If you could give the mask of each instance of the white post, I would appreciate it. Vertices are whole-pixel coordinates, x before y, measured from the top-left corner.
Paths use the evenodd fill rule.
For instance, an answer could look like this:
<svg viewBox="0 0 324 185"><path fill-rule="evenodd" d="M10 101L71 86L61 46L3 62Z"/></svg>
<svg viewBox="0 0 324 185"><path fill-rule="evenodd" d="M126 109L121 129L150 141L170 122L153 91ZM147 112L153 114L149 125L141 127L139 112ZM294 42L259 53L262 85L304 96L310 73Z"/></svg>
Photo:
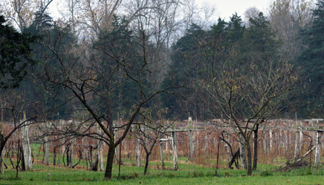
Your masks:
<svg viewBox="0 0 324 185"><path fill-rule="evenodd" d="M316 134L314 130L313 133L313 143L316 144ZM315 124L313 120L311 121L312 125L313 129L315 126ZM316 158L316 154L314 151L314 158Z"/></svg>
<svg viewBox="0 0 324 185"><path fill-rule="evenodd" d="M45 136L45 165L49 165L49 136ZM45 122L44 124L45 124L46 133L49 127L49 122Z"/></svg>
<svg viewBox="0 0 324 185"><path fill-rule="evenodd" d="M264 132L263 145L264 154L268 153L267 152L267 143L266 132Z"/></svg>
<svg viewBox="0 0 324 185"><path fill-rule="evenodd" d="M178 161L177 150L176 141L176 137L175 132L171 132L172 137L172 141L170 142L172 142L173 160L174 166L174 170L179 170Z"/></svg>
<svg viewBox="0 0 324 185"><path fill-rule="evenodd" d="M31 171L32 169L32 165L31 150L30 146L28 130L28 126L23 126L21 130L22 138L22 145L24 153L24 157L25 167L26 171ZM24 119L20 121L22 121L22 122L26 121L26 114L24 111ZM24 125L26 125L29 123L25 122Z"/></svg>
<svg viewBox="0 0 324 185"><path fill-rule="evenodd" d="M138 162L137 164L140 168L142 165L142 154L140 142L140 139L137 139L138 143L137 141L137 160Z"/></svg>
<svg viewBox="0 0 324 185"><path fill-rule="evenodd" d="M193 158L193 151L194 153L193 146L194 148L193 144L192 131L192 129L191 131L192 125L192 117L189 117L188 120L189 136L189 160L192 160Z"/></svg>
<svg viewBox="0 0 324 185"><path fill-rule="evenodd" d="M70 140L69 152L69 156L70 160L69 158L70 164L69 162L69 167L72 167L73 165L73 139Z"/></svg>
<svg viewBox="0 0 324 185"><path fill-rule="evenodd" d="M316 143L315 156L315 164L319 164L321 160L321 144L323 132L321 131L317 131Z"/></svg>
<svg viewBox="0 0 324 185"><path fill-rule="evenodd" d="M64 154L66 149L65 142L65 137L63 137L62 142L62 149L61 147L62 151L61 149L62 155L63 158L64 156ZM59 120L61 127L62 131L64 129L65 125L65 120Z"/></svg>
<svg viewBox="0 0 324 185"><path fill-rule="evenodd" d="M300 148L299 143L299 135L300 137L299 130L299 125L297 121L296 123L296 127L297 131L296 131L295 146L294 157L294 161L296 161L298 159L299 155Z"/></svg>
<svg viewBox="0 0 324 185"><path fill-rule="evenodd" d="M205 135L205 140L204 138L205 142L205 156L208 157L208 143L209 141L207 135Z"/></svg>

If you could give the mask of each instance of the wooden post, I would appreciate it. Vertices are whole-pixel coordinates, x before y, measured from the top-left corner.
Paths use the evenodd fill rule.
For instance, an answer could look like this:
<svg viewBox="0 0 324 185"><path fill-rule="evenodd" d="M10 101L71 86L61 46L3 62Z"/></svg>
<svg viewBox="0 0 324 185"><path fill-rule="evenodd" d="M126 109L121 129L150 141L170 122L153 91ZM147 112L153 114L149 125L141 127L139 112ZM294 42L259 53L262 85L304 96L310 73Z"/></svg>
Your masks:
<svg viewBox="0 0 324 185"><path fill-rule="evenodd" d="M119 156L119 166L118 177L120 177L120 170L122 162L121 159L121 150L122 146L121 148L122 144L122 140L120 138L120 142L119 146L120 144L119 151L120 155Z"/></svg>
<svg viewBox="0 0 324 185"><path fill-rule="evenodd" d="M98 165L99 171L103 171L104 170L103 163L103 142L100 140L99 139L97 144L98 144L97 152L98 156ZM102 135L101 129L98 123L97 126L97 131L99 135Z"/></svg>
<svg viewBox="0 0 324 185"><path fill-rule="evenodd" d="M142 154L140 142L140 139L137 139L137 166L141 167L142 165Z"/></svg>
<svg viewBox="0 0 324 185"><path fill-rule="evenodd" d="M316 143L315 156L315 164L319 164L321 160L321 149L322 139L323 131L317 131Z"/></svg>
<svg viewBox="0 0 324 185"><path fill-rule="evenodd" d="M61 147L62 151L61 149L62 156L64 159L65 149L66 151L65 141L65 137L63 137L62 142L62 149ZM61 127L62 131L64 128L65 124L65 120L59 120ZM60 157L59 158L60 160ZM64 164L64 161L63 162Z"/></svg>
<svg viewBox="0 0 324 185"><path fill-rule="evenodd" d="M45 165L49 165L49 136L45 136ZM46 130L48 130L49 124L49 122L45 122L44 125Z"/></svg>
<svg viewBox="0 0 324 185"><path fill-rule="evenodd" d="M84 160L86 161L87 171L88 169L88 162L90 161L88 157L89 156L88 149L89 148L86 143L87 143L86 140L88 138L83 137L82 140L83 150Z"/></svg>
<svg viewBox="0 0 324 185"><path fill-rule="evenodd" d="M296 127L297 131L296 131L295 146L294 157L294 161L296 161L299 157L300 148L299 143L299 139L300 141L299 136L300 136L299 131L299 125L297 121L296 122Z"/></svg>
<svg viewBox="0 0 324 185"><path fill-rule="evenodd" d="M68 166L72 168L73 164L73 139L70 140L69 151L69 160L68 158L69 162L69 165Z"/></svg>
<svg viewBox="0 0 324 185"><path fill-rule="evenodd" d="M205 156L207 159L208 155L208 143L209 141L207 135L205 135L205 140L204 138L205 144Z"/></svg>
<svg viewBox="0 0 324 185"><path fill-rule="evenodd" d="M117 130L118 125L118 121L116 124L115 120L113 124L114 126L114 139L116 142L119 137L118 134L118 128ZM117 162L119 159L119 148L120 146L119 145L115 147L115 158Z"/></svg>
<svg viewBox="0 0 324 185"><path fill-rule="evenodd" d="M159 145L160 143L160 154L161 160L162 170L166 169L165 168L164 160L163 153L163 143L160 139Z"/></svg>
<svg viewBox="0 0 324 185"><path fill-rule="evenodd" d="M313 134L313 140L316 145L316 133L315 132L311 133ZM311 120L312 126L314 129L315 125L315 124L313 120ZM314 152L314 157L316 160L316 152Z"/></svg>
<svg viewBox="0 0 324 185"><path fill-rule="evenodd" d="M218 133L218 139L219 137L217 147L217 156L216 167L215 176L218 176L218 171L219 157L220 142L220 136ZM226 143L225 145L227 145ZM229 162L228 163L229 165Z"/></svg>
<svg viewBox="0 0 324 185"><path fill-rule="evenodd" d="M272 129L270 129L269 132L269 138L270 148L270 152L272 152L273 148L273 142L272 137L273 139Z"/></svg>
<svg viewBox="0 0 324 185"><path fill-rule="evenodd" d="M22 145L24 153L24 158L25 170L30 171L32 170L32 164L31 151L29 139L28 130L28 126L23 126L21 130L22 138ZM24 110L24 117L22 121L22 122L26 121L26 114ZM29 124L25 122L24 125Z"/></svg>
<svg viewBox="0 0 324 185"><path fill-rule="evenodd" d="M303 142L303 132L302 131L300 131L300 141L301 143ZM302 127L303 125L302 122L300 122L300 125ZM302 144L301 145L302 145Z"/></svg>
<svg viewBox="0 0 324 185"><path fill-rule="evenodd" d="M192 130L191 131L192 126L192 117L189 117L188 120L189 136L189 160L192 160L193 159L193 155L194 149L193 151L194 147L193 149L194 146L193 145Z"/></svg>
<svg viewBox="0 0 324 185"><path fill-rule="evenodd" d="M175 171L179 170L178 162L177 149L176 140L176 136L175 132L171 132L172 138L172 142L171 140L172 144L173 157L174 169Z"/></svg>
<svg viewBox="0 0 324 185"><path fill-rule="evenodd" d="M264 154L268 153L267 152L267 140L266 136L267 136L266 132L264 132L263 145Z"/></svg>
<svg viewBox="0 0 324 185"><path fill-rule="evenodd" d="M285 152L289 151L288 150L289 144L289 135L288 137L289 131L284 131L285 143L284 148L285 146Z"/></svg>

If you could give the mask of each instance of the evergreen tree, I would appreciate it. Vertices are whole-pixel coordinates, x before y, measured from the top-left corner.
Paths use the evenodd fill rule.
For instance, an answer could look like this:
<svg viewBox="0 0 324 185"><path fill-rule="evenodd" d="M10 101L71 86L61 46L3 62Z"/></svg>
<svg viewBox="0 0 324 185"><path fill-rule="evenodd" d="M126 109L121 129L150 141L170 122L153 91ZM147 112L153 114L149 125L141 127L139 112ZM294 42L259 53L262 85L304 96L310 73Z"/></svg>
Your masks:
<svg viewBox="0 0 324 185"><path fill-rule="evenodd" d="M204 44L206 33L202 28L195 24L192 24L188 30L186 31L186 35L179 39L176 44L171 47L174 52L171 56L172 63L169 67L170 69L168 77L166 77L161 87L167 87L172 84L178 88L175 96L172 96L164 94L161 95L161 101L163 102L164 106L168 108L173 115L171 116L177 116L181 115L182 118L188 118L188 111L195 114L195 116L199 116L199 111L195 105L197 96L194 95L192 80L197 77L197 71L199 68L200 62L205 58L201 55L200 51Z"/></svg>
<svg viewBox="0 0 324 185"><path fill-rule="evenodd" d="M313 19L312 23L310 27L306 29L301 31L303 38L304 44L308 46L301 54L298 59L298 64L301 68L302 74L304 77L304 84L306 87L306 92L303 96L303 111L306 112L306 116L310 117L323 116L324 102L323 104L324 98L324 34L324 0L319 0L317 4L317 8L313 10Z"/></svg>
<svg viewBox="0 0 324 185"><path fill-rule="evenodd" d="M274 39L274 33L270 27L269 22L261 11L258 16L249 19L249 26L244 33L240 48L242 55L242 59L246 61L252 60L269 61L274 60L274 58L277 53L278 49L280 45L280 42Z"/></svg>
<svg viewBox="0 0 324 185"><path fill-rule="evenodd" d="M126 71L131 73L134 77L138 77L139 74L133 73L140 68L140 57L136 54L138 47L136 43L136 38L132 30L128 28L125 20L115 15L111 27L113 29L106 30L99 36L98 41L94 43L94 48L98 50L100 54L98 58L102 72L98 73L99 91L104 92L108 90L110 94L106 97L109 101L111 114L116 117L118 114L128 114L131 110L130 108L139 101L139 86L131 79L126 75ZM107 107L102 100L99 104L102 112L106 112Z"/></svg>
<svg viewBox="0 0 324 185"><path fill-rule="evenodd" d="M0 88L15 88L19 86L19 84L27 74L27 67L36 63L32 56L32 49L29 44L35 43L39 37L37 36L32 36L27 33L21 33L17 32L14 28L6 23L4 16L0 15Z"/></svg>

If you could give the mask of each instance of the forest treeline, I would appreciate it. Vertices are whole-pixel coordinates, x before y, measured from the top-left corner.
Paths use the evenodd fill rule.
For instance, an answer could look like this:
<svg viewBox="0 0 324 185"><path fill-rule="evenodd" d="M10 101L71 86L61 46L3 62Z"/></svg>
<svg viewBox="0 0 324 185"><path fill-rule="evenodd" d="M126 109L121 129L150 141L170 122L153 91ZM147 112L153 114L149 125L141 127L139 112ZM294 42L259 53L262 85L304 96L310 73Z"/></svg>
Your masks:
<svg viewBox="0 0 324 185"><path fill-rule="evenodd" d="M145 1L135 1L121 11L115 11L121 6L119 1L99 2L74 4L70 3L63 19L53 20L48 11L48 5L52 1L43 1L33 12L25 7L10 9L2 9L1 13L5 19L1 24L13 27L20 33L35 37L30 43L32 60L24 55L8 68L22 67L27 73L19 76L19 87L8 84L16 73L1 70L1 103L3 120L12 120L12 110L19 112L26 111L28 116L37 115L46 119L72 119L84 120L89 118L111 120L118 118L135 119L137 115L154 114L158 116L163 112L165 118L182 119L191 116L195 119L201 120L230 117L235 116L240 119L261 117L282 118L296 116L306 118L323 117L324 87L323 37L324 27L324 1L320 0L315 3L307 1L275 0L271 5L268 12L262 12L254 8L249 8L244 15L238 15L234 12L228 21L221 18L214 20L211 16L205 19L197 19L196 15L202 9L190 9L190 3L185 5L180 1ZM4 52L14 55L16 51L1 50L1 65L5 67ZM6 43L1 35L1 49L6 47ZM206 15L213 11L204 9ZM179 9L187 10L178 15Z"/></svg>

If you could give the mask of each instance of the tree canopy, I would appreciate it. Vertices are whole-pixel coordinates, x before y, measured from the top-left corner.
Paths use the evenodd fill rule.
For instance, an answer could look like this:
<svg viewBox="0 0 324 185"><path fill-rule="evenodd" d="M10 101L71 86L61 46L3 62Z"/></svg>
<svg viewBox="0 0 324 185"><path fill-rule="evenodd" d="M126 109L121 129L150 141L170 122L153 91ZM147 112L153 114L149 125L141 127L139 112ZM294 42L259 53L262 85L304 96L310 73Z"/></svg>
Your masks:
<svg viewBox="0 0 324 185"><path fill-rule="evenodd" d="M27 33L21 33L17 32L14 28L7 23L4 16L0 15L0 88L15 88L19 86L19 84L27 74L27 65L33 65L37 62L32 56L33 51L29 44L35 43L39 37L37 36L32 36Z"/></svg>

